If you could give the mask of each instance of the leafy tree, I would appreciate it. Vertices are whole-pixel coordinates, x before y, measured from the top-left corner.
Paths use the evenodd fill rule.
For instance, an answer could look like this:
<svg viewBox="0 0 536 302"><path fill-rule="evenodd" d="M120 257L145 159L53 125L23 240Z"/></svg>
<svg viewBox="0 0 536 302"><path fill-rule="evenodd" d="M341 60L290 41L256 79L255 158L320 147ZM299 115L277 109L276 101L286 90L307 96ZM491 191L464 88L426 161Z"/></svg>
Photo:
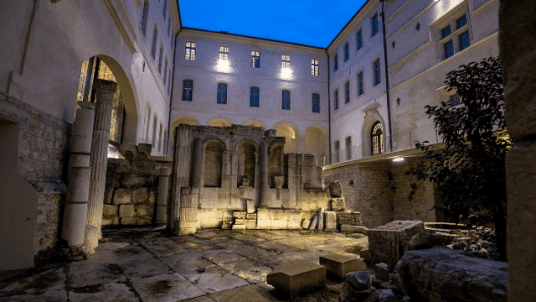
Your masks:
<svg viewBox="0 0 536 302"><path fill-rule="evenodd" d="M437 209L451 215L459 216L466 222L471 221L478 224L494 223L497 247L504 254L500 257L505 259L506 245L506 195L505 172L505 154L513 146L506 130L505 111L501 69L498 57L492 57L478 63L472 62L448 73L445 83L448 91L456 90L462 104L455 107L453 101L441 102L441 106L425 106L428 117L432 118L437 132L446 145L442 148L433 147L426 142L416 142L416 147L421 149L425 154L425 160L418 166L409 170L406 174L412 174L421 180L429 180L436 184L441 192Z"/></svg>

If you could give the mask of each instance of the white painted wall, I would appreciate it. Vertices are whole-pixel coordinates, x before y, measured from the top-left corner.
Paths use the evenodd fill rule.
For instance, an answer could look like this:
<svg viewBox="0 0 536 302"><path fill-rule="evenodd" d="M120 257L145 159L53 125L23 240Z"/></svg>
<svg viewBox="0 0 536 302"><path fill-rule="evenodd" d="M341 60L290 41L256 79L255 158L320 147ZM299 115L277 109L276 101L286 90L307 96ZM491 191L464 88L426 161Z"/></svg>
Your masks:
<svg viewBox="0 0 536 302"><path fill-rule="evenodd" d="M231 124L243 125L253 121L263 125L267 129L280 129L283 125L294 132L293 138L288 137L286 152L315 153L319 164L321 156L327 154L328 106L327 80L328 72L326 54L324 49L234 35L190 29L183 29L178 38L175 67L174 90L172 102L172 124L176 126L178 122L188 118L193 118L201 125L208 125L216 119L224 120ZM312 127L322 129L325 133L325 143L324 152L319 152L318 146L306 148L306 131ZM193 102L182 101L182 88L184 79L193 80ZM219 68L219 45L229 46L229 69ZM220 82L228 84L227 104L217 104L217 87ZM290 55L291 76L286 79L281 72L282 54ZM185 46L188 40L196 43L196 60L185 60ZM250 86L260 87L259 107L250 107ZM291 110L282 110L282 90L291 90ZM260 50L260 68L251 67L251 50ZM312 113L312 93L320 94L320 113ZM319 76L311 75L311 59L319 59Z"/></svg>

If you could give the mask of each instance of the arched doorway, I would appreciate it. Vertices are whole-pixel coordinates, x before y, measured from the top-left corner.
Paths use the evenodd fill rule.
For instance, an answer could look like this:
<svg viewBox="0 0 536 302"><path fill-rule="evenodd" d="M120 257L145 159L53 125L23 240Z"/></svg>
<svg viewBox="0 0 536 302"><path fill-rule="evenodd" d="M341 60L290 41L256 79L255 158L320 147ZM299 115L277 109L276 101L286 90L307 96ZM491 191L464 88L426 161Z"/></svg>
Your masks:
<svg viewBox="0 0 536 302"><path fill-rule="evenodd" d="M326 131L323 127L317 126L313 126L308 128L305 132L305 142L304 153L316 155L316 161L317 165L322 166L326 164L325 159L327 143L327 138Z"/></svg>
<svg viewBox="0 0 536 302"><path fill-rule="evenodd" d="M285 137L284 153L299 153L298 144L298 134L297 127L291 124L286 123L282 123L275 126L274 128L276 131L276 136L281 137Z"/></svg>

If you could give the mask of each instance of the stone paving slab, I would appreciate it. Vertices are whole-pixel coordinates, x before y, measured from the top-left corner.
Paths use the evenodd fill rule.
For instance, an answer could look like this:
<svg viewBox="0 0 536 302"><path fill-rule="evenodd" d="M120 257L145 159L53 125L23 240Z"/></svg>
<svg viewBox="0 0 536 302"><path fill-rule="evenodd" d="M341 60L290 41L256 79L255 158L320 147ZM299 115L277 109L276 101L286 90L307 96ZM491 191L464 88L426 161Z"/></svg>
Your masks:
<svg viewBox="0 0 536 302"><path fill-rule="evenodd" d="M66 277L63 266L58 268L52 268L36 274L27 276L27 277L20 279L12 279L12 281L4 282L0 284L0 297L17 293L18 294L34 295L40 293L56 290L62 290L65 286Z"/></svg>
<svg viewBox="0 0 536 302"><path fill-rule="evenodd" d="M121 264L124 273L129 280L137 280L143 278L152 276L172 273L171 269L158 259L154 258L148 259L143 259L143 261L137 260L133 260L122 263Z"/></svg>
<svg viewBox="0 0 536 302"><path fill-rule="evenodd" d="M216 266L209 266L205 271L195 275L192 275L186 279L195 285L200 288L204 291L208 293L213 293L231 289L245 286L250 284L248 282L230 273L223 269Z"/></svg>
<svg viewBox="0 0 536 302"><path fill-rule="evenodd" d="M161 256L160 260L174 271L182 275L187 278L190 278L199 274L210 266L214 265L213 263L205 259L203 259L198 255L191 255L192 257L187 256L191 256L187 254L181 254L179 255L173 255L162 257Z"/></svg>
<svg viewBox="0 0 536 302"><path fill-rule="evenodd" d="M184 247L164 237L158 237L156 238L143 238L139 240L140 244L145 248L155 255L162 257L163 256L167 256L182 253L185 249Z"/></svg>
<svg viewBox="0 0 536 302"><path fill-rule="evenodd" d="M68 268L67 279L68 277L67 284L73 288L77 288L100 284L120 282L125 282L126 278L123 274L122 269L118 264L112 263L105 263L86 261L81 261L79 262L71 263Z"/></svg>
<svg viewBox="0 0 536 302"><path fill-rule="evenodd" d="M182 302L214 302L216 301L207 296L201 296L203 297L194 298L194 299L185 300Z"/></svg>
<svg viewBox="0 0 536 302"><path fill-rule="evenodd" d="M209 297L213 299L218 302L252 302L279 301L283 301L285 300L280 300L272 295L264 289L258 286L254 285L250 285L232 290L229 290L209 295Z"/></svg>
<svg viewBox="0 0 536 302"><path fill-rule="evenodd" d="M179 274L176 273L172 274L160 275L142 279L132 282L132 286L140 296L143 302L170 302L181 301L198 297L205 295L206 293L196 286L192 284L185 278Z"/></svg>
<svg viewBox="0 0 536 302"><path fill-rule="evenodd" d="M139 298L135 296L135 293L131 291L127 285L119 283L112 283L108 284L104 284L97 288L93 288L90 292L83 292L83 290L69 292L69 302L89 302L93 301L104 302L122 302L139 301Z"/></svg>
<svg viewBox="0 0 536 302"><path fill-rule="evenodd" d="M116 256L118 264L122 264L133 261L145 261L143 260L154 258L154 255L138 244L130 244L130 245L119 248L113 251Z"/></svg>
<svg viewBox="0 0 536 302"><path fill-rule="evenodd" d="M36 295L19 295L7 297L0 298L0 302L67 302L67 292L64 290L52 290Z"/></svg>

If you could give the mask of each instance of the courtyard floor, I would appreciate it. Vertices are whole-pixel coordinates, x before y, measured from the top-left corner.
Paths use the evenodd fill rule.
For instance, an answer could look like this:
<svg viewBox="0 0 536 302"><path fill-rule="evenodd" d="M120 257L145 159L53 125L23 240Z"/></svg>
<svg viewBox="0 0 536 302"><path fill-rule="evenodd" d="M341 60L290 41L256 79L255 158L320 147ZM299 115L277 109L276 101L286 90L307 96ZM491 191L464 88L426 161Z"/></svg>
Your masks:
<svg viewBox="0 0 536 302"><path fill-rule="evenodd" d="M266 281L266 276L274 267L292 260L301 259L317 263L321 255L331 253L355 255L368 246L368 237L358 234L347 235L340 233L315 233L308 231L249 230L245 231L211 230L200 230L194 235L176 236L161 230L109 230L105 231L95 254L82 261L60 264L52 264L0 282L0 302L13 301L91 301L108 302L136 301L145 302L154 301L225 302L241 302L283 301ZM325 289L307 297L296 298L289 301L337 301L343 284L328 281Z"/></svg>

